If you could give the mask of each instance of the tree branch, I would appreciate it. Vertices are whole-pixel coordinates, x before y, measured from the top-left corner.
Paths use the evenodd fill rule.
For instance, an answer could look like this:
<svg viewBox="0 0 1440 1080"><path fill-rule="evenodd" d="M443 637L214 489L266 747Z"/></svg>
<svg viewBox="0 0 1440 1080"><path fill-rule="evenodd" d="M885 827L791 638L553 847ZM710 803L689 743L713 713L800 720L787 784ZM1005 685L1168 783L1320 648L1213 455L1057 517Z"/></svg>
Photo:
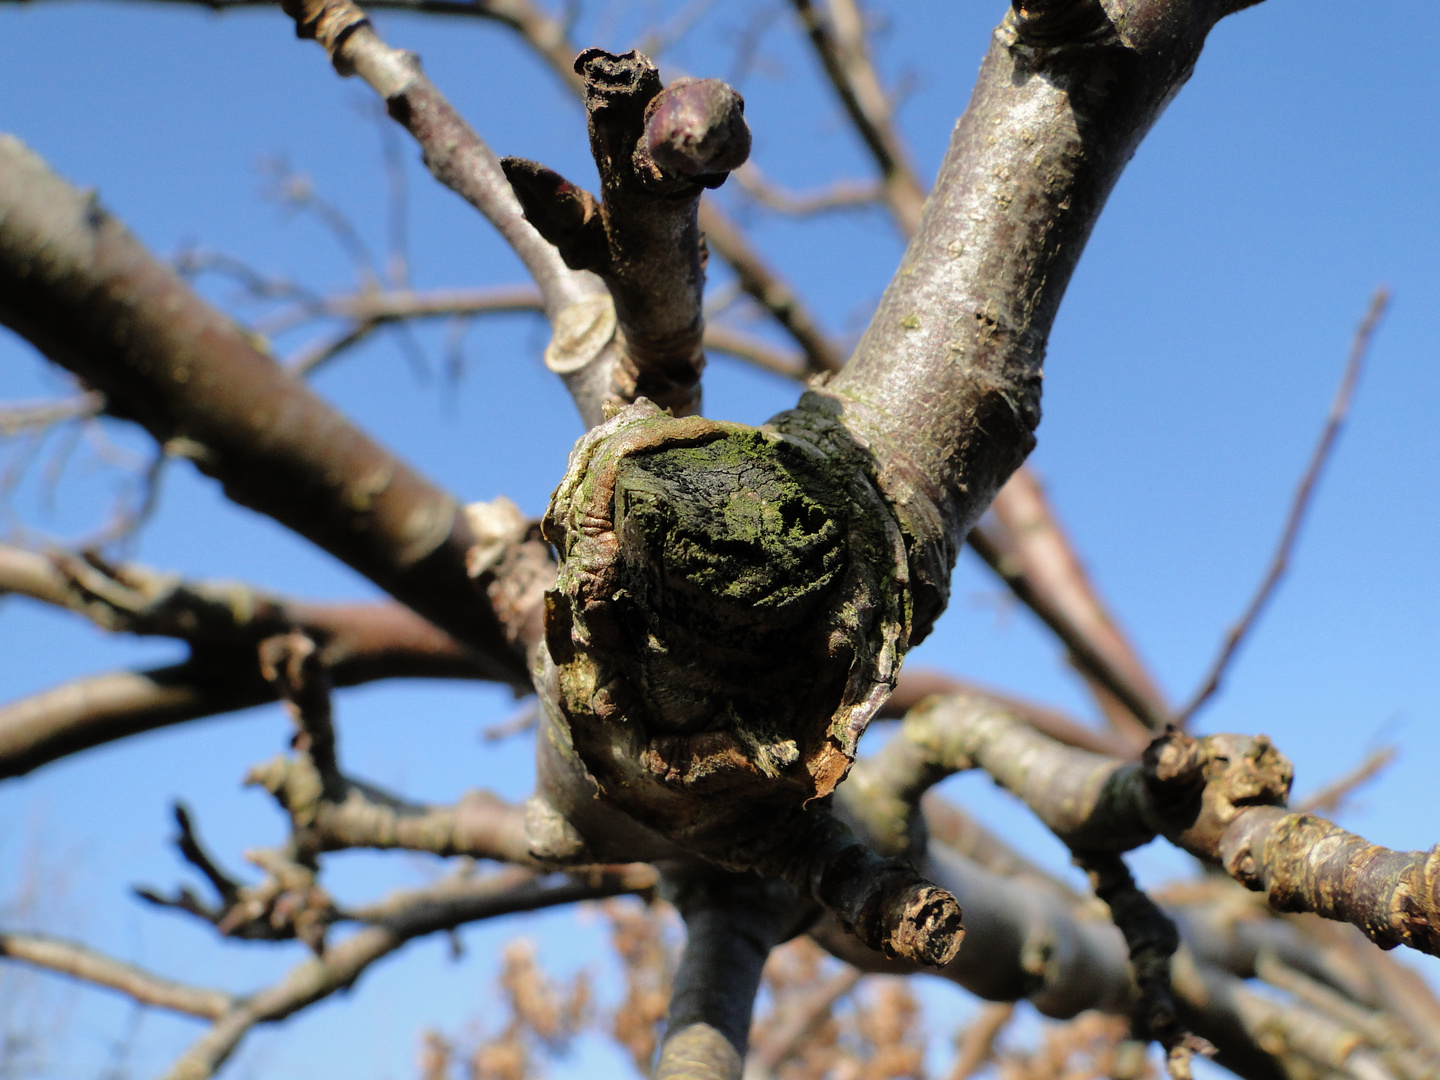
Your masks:
<svg viewBox="0 0 1440 1080"><path fill-rule="evenodd" d="M897 793L925 787L956 770L979 767L1023 800L1054 833L1075 851L1120 853L1161 835L1211 865L1219 866L1247 888L1265 893L1276 911L1308 911L1357 926L1385 949L1400 944L1440 956L1440 844L1429 852L1398 853L1372 844L1320 818L1285 810L1292 768L1264 737L1217 735L1196 741L1172 729L1152 743L1141 762L1125 762L1061 746L990 702L955 696L934 700L909 714L899 737L880 751L876 775L908 778L909 787L891 782Z"/></svg>
<svg viewBox="0 0 1440 1080"><path fill-rule="evenodd" d="M1173 9L1190 9L1178 0L1152 0L1127 13L1125 32L1114 30L1098 0L1070 0L1038 10L1011 11L996 33L969 106L958 126L916 235L848 366L830 383L807 394L801 406L835 413L880 460L879 484L889 491L911 542L912 580L917 581L916 622L923 628L943 606L958 543L1033 445L1044 345L1069 277L1109 192L1142 136L1193 66L1208 27L1200 17L1172 18Z"/></svg>
<svg viewBox="0 0 1440 1080"><path fill-rule="evenodd" d="M773 881L768 884L750 875L719 875L703 873L684 877L676 883L674 901L686 922L687 940L674 981L665 1033L654 1075L655 1080L740 1080L746 1055L753 1005L767 956L780 937L786 916L793 905L793 894Z"/></svg>
<svg viewBox="0 0 1440 1080"><path fill-rule="evenodd" d="M1258 619L1285 573L1318 480L1330 456L1349 409L1371 340L1389 302L1389 291L1382 287L1373 295L1369 309L1356 330L1345 370L1317 444L1293 497L1291 506L1280 540L1260 585L1238 622L1228 631L1219 653L1193 697L1174 717L1175 725L1183 727L1218 690L1226 670L1244 639Z"/></svg>
<svg viewBox="0 0 1440 1080"><path fill-rule="evenodd" d="M656 65L637 51L618 56L596 48L583 51L574 63L584 82L592 152L600 173L602 197L599 201L542 165L511 157L502 163L528 218L558 249L569 267L597 272L610 290L622 339L620 362L612 377L614 400L624 404L644 396L682 416L698 411L701 368L703 268L697 209L703 189L717 187L747 158L751 141L739 94L718 80L681 78L662 90Z"/></svg>
<svg viewBox="0 0 1440 1080"><path fill-rule="evenodd" d="M235 1008L236 998L222 991L185 984L166 979L132 965L113 959L79 944L41 935L0 932L0 957L25 963L95 985L115 990L142 1004L211 1020L217 1020Z"/></svg>
<svg viewBox="0 0 1440 1080"><path fill-rule="evenodd" d="M994 521L988 529L978 526L970 531L969 542L1012 589L1066 644L1112 723L1141 747L1145 730L1161 727L1169 710L1132 646L1106 611L1046 500L1035 477L1022 465L999 490L992 506ZM863 13L854 0L829 0L827 19L807 0L793 2L839 98L883 178L889 208L902 235L912 239L919 225L924 189L909 161L904 142L893 123L893 110L871 62ZM1104 663L1089 662L1098 656Z"/></svg>
<svg viewBox="0 0 1440 1080"><path fill-rule="evenodd" d="M261 353L242 330L208 306L89 198L60 179L15 140L5 137L0 149L0 319L106 394L108 412L139 422L174 455L190 457L204 472L221 480L232 500L268 515L340 558L465 643L506 663L518 683L526 678L527 621L504 621L510 605L498 594L519 584L537 595L548 583L548 558L541 545L517 544L508 563L490 568L473 584L465 562L476 537L455 501L376 444Z"/></svg>
<svg viewBox="0 0 1440 1080"><path fill-rule="evenodd" d="M386 103L388 112L419 142L431 174L483 212L517 253L541 291L554 334L546 356L547 365L563 378L588 426L599 423L619 352L614 334L614 311L596 277L567 268L560 252L526 221L520 204L495 155L424 74L416 55L389 47L378 35L363 12L350 0L287 0L284 10L296 20L297 34L318 40L341 75L358 74ZM507 3L507 23L527 33L542 33L544 20L526 16L518 4Z"/></svg>
<svg viewBox="0 0 1440 1080"><path fill-rule="evenodd" d="M207 1080L230 1058L248 1032L258 1024L281 1021L338 991L350 988L371 965L416 938L480 920L589 899L596 899L651 889L654 880L645 867L639 875L626 868L552 882L519 868L479 878L449 878L427 889L400 893L364 912L367 927L296 967L279 983L246 998L224 1015L172 1065L164 1080Z"/></svg>
<svg viewBox="0 0 1440 1080"><path fill-rule="evenodd" d="M793 5L845 110L876 162L883 178L885 197L905 234L912 234L918 227L927 190L918 178L892 122L892 107L875 71L869 51L864 16L855 0L828 0L828 18L822 15L810 0L793 0Z"/></svg>
<svg viewBox="0 0 1440 1080"><path fill-rule="evenodd" d="M1094 617L1104 618L1104 610L1088 602L1095 595L1090 590L1066 590L1061 582L1037 570L1034 558L1010 559L1006 548L1014 548L1015 529L992 529L981 523L970 530L967 539L972 549L1067 648L1069 659L1087 680L1105 696L1119 705L1135 721L1118 729L1127 734L1140 730L1156 731L1164 727L1168 714L1163 701L1117 629L1110 633L1101 630ZM995 510L1005 501L1007 514L1020 500L1004 496L997 496ZM1011 475L1012 481L1026 474L1022 468ZM1107 709L1113 723L1120 714ZM1074 614L1085 620L1077 626ZM1105 625L1115 625L1105 618Z"/></svg>
<svg viewBox="0 0 1440 1080"><path fill-rule="evenodd" d="M182 664L139 672L113 672L77 680L0 707L0 778L22 774L75 752L165 726L242 709L276 700L275 689L260 676L252 641L239 650L201 651ZM336 685L346 687L389 678L491 679L514 684L511 671L498 669L411 611L396 604L320 604L283 600L294 625L323 643L323 651Z"/></svg>

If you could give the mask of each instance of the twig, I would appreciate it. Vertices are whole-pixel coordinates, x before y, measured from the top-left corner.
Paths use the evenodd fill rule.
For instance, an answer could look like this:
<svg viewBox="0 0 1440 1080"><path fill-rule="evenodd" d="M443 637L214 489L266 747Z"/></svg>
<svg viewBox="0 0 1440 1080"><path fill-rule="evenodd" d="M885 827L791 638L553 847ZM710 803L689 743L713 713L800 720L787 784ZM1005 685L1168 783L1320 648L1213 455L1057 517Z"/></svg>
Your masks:
<svg viewBox="0 0 1440 1080"><path fill-rule="evenodd" d="M1369 782L1394 761L1399 751L1393 746L1385 746L1373 751L1353 769L1325 785L1296 804L1295 809L1299 813L1335 816L1355 789Z"/></svg>
<svg viewBox="0 0 1440 1080"><path fill-rule="evenodd" d="M70 421L90 418L99 414L104 408L104 396L94 391L87 391L71 398L53 402L11 402L0 404L0 437L11 437L24 432L47 428Z"/></svg>
<svg viewBox="0 0 1440 1080"><path fill-rule="evenodd" d="M824 332L813 312L809 310L794 289L752 246L741 228L713 201L702 200L699 211L699 223L710 251L722 258L735 272L741 289L771 315L802 349L807 360L807 375L839 371L844 362L844 352Z"/></svg>
<svg viewBox="0 0 1440 1080"><path fill-rule="evenodd" d="M339 333L313 343L285 360L284 367L298 377L305 377L313 373L344 352L368 339L382 325L377 321L372 320L355 323Z"/></svg>
<svg viewBox="0 0 1440 1080"><path fill-rule="evenodd" d="M401 893L365 912L369 926L317 956L299 964L279 983L243 999L182 1055L166 1074L165 1080L207 1080L228 1060L251 1029L260 1024L280 1021L335 993L351 987L370 966L417 937L508 914L653 889L654 877L648 868L610 868L589 877L582 875L553 881L516 868L480 878L449 878L427 889Z"/></svg>
<svg viewBox="0 0 1440 1080"><path fill-rule="evenodd" d="M1346 367L1318 442L1293 497L1290 510L1278 544L1259 586L1241 617L1228 631L1218 654L1194 695L1184 707L1175 714L1173 722L1182 729L1218 690L1227 668L1239 647L1258 619L1286 571L1317 482L1328 460L1350 407L1372 338L1391 296L1387 288L1379 287L1374 294L1367 312L1356 330Z"/></svg>
<svg viewBox="0 0 1440 1080"><path fill-rule="evenodd" d="M958 697L934 699L908 715L900 734L870 760L886 762L903 809L905 785L929 786L953 772L981 767L999 784L1018 796L1073 852L1121 854L1160 835L1206 863L1220 868L1251 891L1264 892L1275 911L1308 911L1358 927L1385 949L1399 944L1440 956L1440 844L1426 852L1397 852L1370 843L1324 819L1286 809L1293 768L1264 736L1216 735L1197 740L1172 727L1149 746L1141 762L1126 762L1061 746L994 703ZM893 830L891 809L880 827ZM895 804L894 799L880 800L882 812Z"/></svg>
<svg viewBox="0 0 1440 1080"><path fill-rule="evenodd" d="M833 211L861 209L874 206L884 195L884 188L879 185L857 181L837 181L822 190L806 193L795 193L780 187L768 180L754 162L748 162L733 174L738 185L756 202L768 209L791 216L800 217L811 216Z"/></svg>
<svg viewBox="0 0 1440 1080"><path fill-rule="evenodd" d="M236 998L222 991L179 983L101 954L82 945L42 935L0 932L0 957L21 962L119 992L139 1003L215 1021L235 1008Z"/></svg>
<svg viewBox="0 0 1440 1080"><path fill-rule="evenodd" d="M1069 614L1029 575L1006 560L1001 543L983 523L970 530L967 536L968 544L1026 606L1034 612L1068 649L1071 660L1079 670L1104 688L1151 730L1161 730L1166 722L1166 715L1094 641L1073 622Z"/></svg>
<svg viewBox="0 0 1440 1080"><path fill-rule="evenodd" d="M358 74L385 101L388 112L420 143L429 171L487 217L517 254L539 288L555 334L547 361L564 379L587 425L602 422L605 389L619 355L615 335L605 331L603 286L595 277L569 268L554 245L541 236L528 220L495 155L422 71L416 56L385 44L361 9L349 0L286 0L283 7L295 20L299 36L317 39L341 74ZM502 21L539 33L535 18L522 12Z"/></svg>
<svg viewBox="0 0 1440 1080"><path fill-rule="evenodd" d="M810 0L793 0L794 7L849 117L878 165L884 181L886 197L905 234L912 234L918 226L926 191L908 160L908 155L893 126L891 106L876 74L869 53L862 13L854 0L829 0L829 19L823 18Z"/></svg>
<svg viewBox="0 0 1440 1080"><path fill-rule="evenodd" d="M1078 659L1072 661L1085 678L1111 725L1134 745L1136 752L1148 742L1157 720L1166 716L1170 707L1137 651L1101 600L1071 542L1060 523L1037 475L1024 465L1011 476L992 504L990 520L972 532L971 545L989 561L988 547L1000 550L1006 584L1023 578L1026 593L1042 600L1045 609L1064 616L1064 622L1052 628L1068 646L1067 634L1077 637L1107 661L1107 673L1095 673ZM1131 700L1145 703L1146 711L1136 716L1124 702ZM1118 679L1124 682L1123 701L1110 687Z"/></svg>
<svg viewBox="0 0 1440 1080"><path fill-rule="evenodd" d="M783 1063L796 1051L815 1025L826 1016L837 1003L854 989L864 974L848 964L844 969L789 1003L778 1024L756 1045L751 1048L746 1060L745 1080L768 1080Z"/></svg>

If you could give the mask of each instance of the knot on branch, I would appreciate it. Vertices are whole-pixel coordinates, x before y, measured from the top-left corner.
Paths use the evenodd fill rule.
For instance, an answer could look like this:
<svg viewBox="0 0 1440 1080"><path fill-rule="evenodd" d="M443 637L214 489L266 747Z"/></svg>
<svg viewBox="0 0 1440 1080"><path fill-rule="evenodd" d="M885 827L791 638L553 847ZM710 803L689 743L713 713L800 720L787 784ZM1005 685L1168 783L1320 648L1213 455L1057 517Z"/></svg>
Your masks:
<svg viewBox="0 0 1440 1080"><path fill-rule="evenodd" d="M853 761L859 736L890 690L908 637L905 551L893 518L854 459L824 457L811 446L773 431L691 418L674 419L642 400L582 439L547 513L543 530L560 555L560 578L546 599L546 640L556 676L555 697L581 758L612 801L662 834L726 862L747 862L737 854L748 840L776 827L776 810L789 812L832 791Z"/></svg>

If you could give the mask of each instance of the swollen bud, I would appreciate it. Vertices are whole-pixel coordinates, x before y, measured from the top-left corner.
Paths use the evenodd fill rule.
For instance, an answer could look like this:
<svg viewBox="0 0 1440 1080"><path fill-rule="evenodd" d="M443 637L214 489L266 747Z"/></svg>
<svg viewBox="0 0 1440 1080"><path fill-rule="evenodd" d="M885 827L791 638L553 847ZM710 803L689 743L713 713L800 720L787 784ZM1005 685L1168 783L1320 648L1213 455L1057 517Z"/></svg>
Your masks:
<svg viewBox="0 0 1440 1080"><path fill-rule="evenodd" d="M646 108L644 146L652 162L667 174L690 177L722 177L745 163L750 150L751 135L744 118L744 101L740 94L721 80L682 78L676 80L652 99Z"/></svg>

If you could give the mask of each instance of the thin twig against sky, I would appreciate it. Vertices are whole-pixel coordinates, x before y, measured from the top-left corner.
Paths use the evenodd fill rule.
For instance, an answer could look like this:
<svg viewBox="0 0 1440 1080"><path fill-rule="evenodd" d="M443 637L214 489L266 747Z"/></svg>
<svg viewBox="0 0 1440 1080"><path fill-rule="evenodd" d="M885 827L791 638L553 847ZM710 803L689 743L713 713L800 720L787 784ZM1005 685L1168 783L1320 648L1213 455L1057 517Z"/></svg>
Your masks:
<svg viewBox="0 0 1440 1080"><path fill-rule="evenodd" d="M1390 300L1389 290L1382 286L1375 291L1366 314L1356 330L1344 372L1319 439L1295 492L1281 537L1259 586L1239 620L1228 630L1219 652L1194 695L1174 716L1173 722L1182 729L1219 689L1228 667L1270 600L1286 571L1318 481L1329 459L1352 402L1373 335Z"/></svg>

